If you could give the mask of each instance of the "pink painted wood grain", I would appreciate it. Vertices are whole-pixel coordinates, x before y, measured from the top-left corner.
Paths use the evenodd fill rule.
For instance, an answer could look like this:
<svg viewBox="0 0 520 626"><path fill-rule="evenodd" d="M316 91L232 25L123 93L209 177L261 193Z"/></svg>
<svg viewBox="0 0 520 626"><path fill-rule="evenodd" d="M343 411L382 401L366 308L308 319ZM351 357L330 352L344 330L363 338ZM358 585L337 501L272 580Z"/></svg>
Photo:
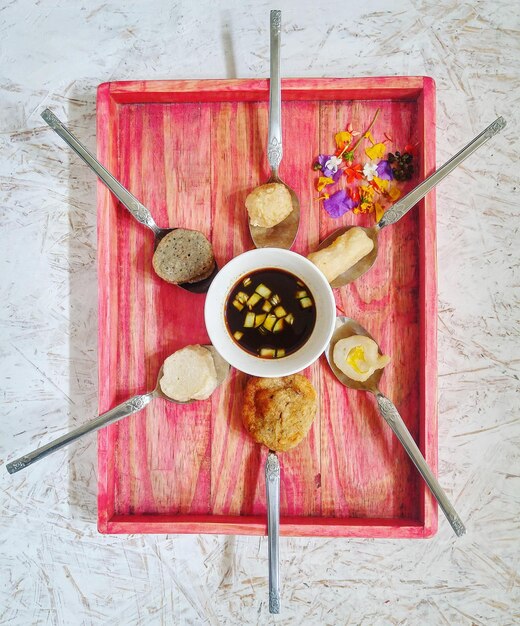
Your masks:
<svg viewBox="0 0 520 626"><path fill-rule="evenodd" d="M181 226L202 230L212 241L219 266L251 246L243 202L248 192L268 177L266 158L268 80L146 81L102 84L98 93L98 157L151 211L160 226ZM245 375L234 371L209 401L180 406L157 400L145 410L99 432L99 531L111 533L203 532L245 534L266 533L264 471L266 451L247 436L239 420ZM365 537L427 537L437 530L437 508L407 456L376 410L372 397L340 387L322 358L304 372L318 389L321 408L306 440L294 450L282 455L281 534ZM204 296L191 294L160 280L152 271L153 237L100 185L98 189L99 343L99 410L103 411L135 393L151 390L163 358L184 345L209 341L203 323ZM431 466L437 467L435 202L431 195L397 225L382 231L378 263L362 280L335 292L339 309L367 327L393 359L382 380L382 389L394 400ZM411 142L419 146L420 173L415 182L435 168L435 117L433 80L421 76L353 79L292 79L283 81L284 158L280 174L300 197L303 218L294 249L305 255L323 238L343 223L367 223L371 218L349 215L335 221L327 216L317 202L311 163L319 150L333 149L333 135L348 122L363 129L378 108L382 109L373 134L392 131L396 150Z"/></svg>

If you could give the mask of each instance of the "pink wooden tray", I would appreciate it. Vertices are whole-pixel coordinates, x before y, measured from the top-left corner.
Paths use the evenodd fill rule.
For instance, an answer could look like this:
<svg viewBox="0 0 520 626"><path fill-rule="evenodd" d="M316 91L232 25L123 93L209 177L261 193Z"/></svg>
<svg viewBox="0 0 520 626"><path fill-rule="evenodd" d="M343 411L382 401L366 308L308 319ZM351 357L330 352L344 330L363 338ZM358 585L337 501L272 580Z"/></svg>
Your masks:
<svg viewBox="0 0 520 626"><path fill-rule="evenodd" d="M219 266L251 247L243 201L249 191L268 177L265 152L268 112L268 80L197 81L109 82L98 87L98 157L151 211L160 226L182 226L203 231L212 242ZM180 407L158 399L145 410L99 432L99 530L103 533L197 533L266 534L264 467L266 450L249 439L241 424L240 411L246 375L234 371L225 384L210 400ZM393 434L377 413L372 396L340 387L322 358L304 372L319 391L320 411L306 440L293 451L282 454L281 533L287 535L370 537L429 537L437 530L436 504ZM139 225L101 184L98 191L99 317L99 411L105 411L134 394L153 389L162 359L185 344L209 342L203 322L204 295L193 295L160 280L152 270L153 234ZM340 311L356 319L372 333L392 360L382 379L382 390L395 402L432 469L437 468L435 203L432 193L398 224L381 232L379 257L371 272L354 284L335 292ZM435 113L433 80L424 77L390 78L284 80L282 84L284 155L280 174L300 197L302 221L294 250L305 255L337 227L348 223L373 224L373 217L348 214L338 220L330 219L318 203L311 166L319 151L333 150L334 133L351 123L360 131L368 125L378 107L382 110L373 131L376 138L391 130L397 150L410 143L419 145L419 181L435 167Z"/></svg>

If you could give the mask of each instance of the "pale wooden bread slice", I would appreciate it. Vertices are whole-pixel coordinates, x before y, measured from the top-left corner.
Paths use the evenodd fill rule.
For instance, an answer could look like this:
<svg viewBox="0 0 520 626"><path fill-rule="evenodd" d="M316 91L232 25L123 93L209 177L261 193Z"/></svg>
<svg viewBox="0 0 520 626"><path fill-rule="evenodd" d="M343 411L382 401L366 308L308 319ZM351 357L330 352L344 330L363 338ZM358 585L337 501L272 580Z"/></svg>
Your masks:
<svg viewBox="0 0 520 626"><path fill-rule="evenodd" d="M165 236L159 243L153 256L153 267L157 274L166 281L175 284L198 281L209 276L214 268L214 258L211 244L201 232L184 229L176 229Z"/></svg>
<svg viewBox="0 0 520 626"><path fill-rule="evenodd" d="M183 402L190 400L202 400L208 398L217 387L217 375L212 353L201 345L190 345L177 351L166 359L163 366L163 374L159 382L160 387L163 393L172 399Z"/></svg>

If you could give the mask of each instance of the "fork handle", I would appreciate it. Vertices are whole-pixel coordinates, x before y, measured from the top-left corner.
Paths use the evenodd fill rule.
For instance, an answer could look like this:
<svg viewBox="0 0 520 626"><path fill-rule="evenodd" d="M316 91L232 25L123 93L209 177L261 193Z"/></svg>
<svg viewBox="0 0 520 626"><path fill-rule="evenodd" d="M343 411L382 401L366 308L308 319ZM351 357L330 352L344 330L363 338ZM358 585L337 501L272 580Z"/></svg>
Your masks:
<svg viewBox="0 0 520 626"><path fill-rule="evenodd" d="M45 109L41 115L44 120L72 149L95 173L99 178L128 210L136 220L149 228L156 234L160 231L149 210L114 177L65 126L49 109Z"/></svg>
<svg viewBox="0 0 520 626"><path fill-rule="evenodd" d="M122 403L92 420L39 448L7 464L6 469L11 474L15 473L26 467L58 450L88 433L96 431L125 417L139 411L147 405L154 398L153 393L137 395Z"/></svg>
<svg viewBox="0 0 520 626"><path fill-rule="evenodd" d="M375 393L380 413L397 437L424 479L445 515L457 536L465 534L466 530L464 525L448 498L446 494L431 470L405 424L397 409L390 399L385 396L380 392Z"/></svg>

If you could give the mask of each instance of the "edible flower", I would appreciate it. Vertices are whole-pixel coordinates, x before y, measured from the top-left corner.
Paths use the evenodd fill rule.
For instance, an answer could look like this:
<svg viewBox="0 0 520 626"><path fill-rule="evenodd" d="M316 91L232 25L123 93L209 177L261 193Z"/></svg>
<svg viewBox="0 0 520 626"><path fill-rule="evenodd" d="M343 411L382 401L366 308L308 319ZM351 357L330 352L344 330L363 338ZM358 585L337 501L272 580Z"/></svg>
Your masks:
<svg viewBox="0 0 520 626"><path fill-rule="evenodd" d="M372 186L378 191L381 193L385 193L386 192L388 188L390 183L388 180L382 179L376 176L375 175L372 181L370 181Z"/></svg>
<svg viewBox="0 0 520 626"><path fill-rule="evenodd" d="M380 159L383 157L386 151L386 147L384 143L376 143L370 147L365 148L365 153L371 160Z"/></svg>
<svg viewBox="0 0 520 626"><path fill-rule="evenodd" d="M347 178L347 182L350 184L357 180L363 180L363 169L360 164L356 164L348 166L345 170L345 174Z"/></svg>
<svg viewBox="0 0 520 626"><path fill-rule="evenodd" d="M341 151L347 146L349 145L352 139L352 134L347 131L343 131L336 133L335 138L337 149Z"/></svg>
<svg viewBox="0 0 520 626"><path fill-rule="evenodd" d="M371 203L373 202L375 194L375 190L372 186L368 185L363 185L359 187L360 197L360 201L361 205Z"/></svg>
<svg viewBox="0 0 520 626"><path fill-rule="evenodd" d="M335 182L333 178L329 177L320 176L316 185L318 192L320 192L327 186L334 183Z"/></svg>
<svg viewBox="0 0 520 626"><path fill-rule="evenodd" d="M367 181L372 181L374 177L377 173L377 164L376 164L372 162L368 162L364 165L363 170L363 174Z"/></svg>
<svg viewBox="0 0 520 626"><path fill-rule="evenodd" d="M378 222L386 210L401 196L402 190L400 183L411 179L415 170L414 156L417 152L417 146L406 145L403 152L390 152L388 146L394 144L393 133L385 132L383 141L376 140L372 132L381 110L378 108L369 124L359 133L350 122L334 135L336 153L320 154L314 162L312 167L315 171L319 170L315 186L325 209L330 216L336 218L349 211L356 213L372 213ZM340 180L345 181L344 189L338 189ZM340 175L345 172L345 179Z"/></svg>
<svg viewBox="0 0 520 626"><path fill-rule="evenodd" d="M375 212L376 222L380 221L384 214L385 210L382 205L378 202L376 202L374 206L375 206Z"/></svg>
<svg viewBox="0 0 520 626"><path fill-rule="evenodd" d="M327 199L324 200L323 206L329 215L334 218L340 217L355 207L356 203L350 196L345 189L341 189Z"/></svg>
<svg viewBox="0 0 520 626"><path fill-rule="evenodd" d="M395 202L401 195L401 191L397 186L393 185L388 190L388 194L391 200Z"/></svg>
<svg viewBox="0 0 520 626"><path fill-rule="evenodd" d="M377 176L382 179L387 181L393 180L394 176L393 175L393 171L390 164L388 160L380 160L377 166Z"/></svg>
<svg viewBox="0 0 520 626"><path fill-rule="evenodd" d="M334 182L338 180L341 175L341 171L338 171L338 160L340 164L342 160L334 155L328 155L320 154L317 158L317 162L320 167L323 176L333 178ZM328 165L334 166L335 164L335 169L330 169Z"/></svg>
<svg viewBox="0 0 520 626"><path fill-rule="evenodd" d="M342 164L342 159L334 155L333 154L325 164L325 168L329 170L333 173L335 173L338 171L338 167Z"/></svg>

